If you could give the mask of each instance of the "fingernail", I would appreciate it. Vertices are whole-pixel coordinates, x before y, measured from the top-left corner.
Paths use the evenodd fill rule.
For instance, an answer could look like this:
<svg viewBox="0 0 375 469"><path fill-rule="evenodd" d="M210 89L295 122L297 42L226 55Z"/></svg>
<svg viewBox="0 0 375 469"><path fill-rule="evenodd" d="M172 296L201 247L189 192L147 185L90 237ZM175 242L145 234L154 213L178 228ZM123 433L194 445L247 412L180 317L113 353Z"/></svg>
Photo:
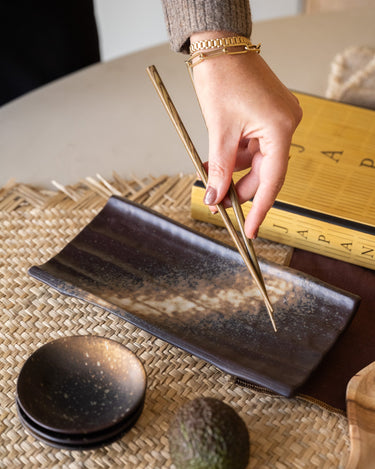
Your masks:
<svg viewBox="0 0 375 469"><path fill-rule="evenodd" d="M217 198L217 194L216 189L211 186L208 186L204 197L204 203L207 205L211 205L215 204L216 198Z"/></svg>

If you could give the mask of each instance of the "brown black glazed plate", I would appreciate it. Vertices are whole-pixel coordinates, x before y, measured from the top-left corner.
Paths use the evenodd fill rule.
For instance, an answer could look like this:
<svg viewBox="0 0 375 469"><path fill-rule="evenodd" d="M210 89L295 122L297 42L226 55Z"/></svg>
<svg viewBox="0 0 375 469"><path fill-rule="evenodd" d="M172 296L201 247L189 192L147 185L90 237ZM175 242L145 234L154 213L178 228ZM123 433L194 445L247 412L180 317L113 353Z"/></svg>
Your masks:
<svg viewBox="0 0 375 469"><path fill-rule="evenodd" d="M52 431L40 426L28 417L23 410L16 398L16 407L18 416L20 421L30 434L39 440L49 445L54 447L72 450L83 450L92 449L107 445L120 438L135 424L141 414L143 409L143 404L136 410L134 414L124 420L119 422L103 432L99 432L78 434L67 434Z"/></svg>
<svg viewBox="0 0 375 469"><path fill-rule="evenodd" d="M97 443L125 429L143 407L146 389L146 374L142 364L135 354L118 342L97 336L84 335L64 337L45 344L34 352L26 361L22 368L17 381L17 393L16 400L20 410L19 415L35 432L54 440L79 444Z"/></svg>
<svg viewBox="0 0 375 469"><path fill-rule="evenodd" d="M315 369L349 323L359 304L359 298L297 271L266 261L259 262L274 310L278 332L274 333L263 301L238 252L232 248L193 231L151 210L113 195L99 214L58 254L43 265L30 267L29 274L65 294L83 299L100 306L158 337L179 347L215 365L228 373L286 396L292 396Z"/></svg>

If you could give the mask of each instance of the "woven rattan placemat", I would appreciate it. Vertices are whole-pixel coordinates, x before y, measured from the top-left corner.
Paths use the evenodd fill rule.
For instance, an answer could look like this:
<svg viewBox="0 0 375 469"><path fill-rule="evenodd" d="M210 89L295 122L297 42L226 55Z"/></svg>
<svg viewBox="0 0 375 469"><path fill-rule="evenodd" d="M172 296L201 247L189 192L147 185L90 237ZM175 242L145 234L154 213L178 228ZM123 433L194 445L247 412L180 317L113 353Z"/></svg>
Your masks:
<svg viewBox="0 0 375 469"><path fill-rule="evenodd" d="M232 378L209 364L160 340L105 311L76 299L64 296L31 278L27 273L29 267L46 261L64 247L102 208L111 194L122 195L151 207L174 219L208 235L229 243L229 239L225 230L190 219L190 190L195 176L181 176L125 180L114 174L110 183L100 178L82 181L71 187L61 187L56 183L56 191L46 191L11 182L0 191L0 263L1 325L0 329L1 367L0 395L1 423L0 468L155 468L159 469L171 467L167 439L168 423L178 407L187 400L199 396L211 396L221 399L235 408L245 421L249 429L251 442L250 468L288 469L293 468L343 468L347 459L349 448L347 421L344 416L298 398L290 399L274 396L239 386ZM93 334L117 340L135 352L144 363L148 377L148 385L145 408L137 424L120 440L106 447L89 451L68 451L51 448L31 437L18 420L14 401L17 378L24 362L37 348L56 338L78 334ZM257 239L256 248L259 255L280 263L288 263L291 248Z"/></svg>

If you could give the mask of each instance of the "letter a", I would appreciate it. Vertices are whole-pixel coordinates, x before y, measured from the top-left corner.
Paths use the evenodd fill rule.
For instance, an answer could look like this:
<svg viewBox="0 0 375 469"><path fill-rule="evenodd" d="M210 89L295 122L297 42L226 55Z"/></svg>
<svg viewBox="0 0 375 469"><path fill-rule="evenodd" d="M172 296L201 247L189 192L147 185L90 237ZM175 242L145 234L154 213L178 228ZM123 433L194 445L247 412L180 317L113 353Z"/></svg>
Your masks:
<svg viewBox="0 0 375 469"><path fill-rule="evenodd" d="M339 162L339 158L335 158L335 155L342 155L343 153L343 151L321 151L321 153L331 159L337 163Z"/></svg>

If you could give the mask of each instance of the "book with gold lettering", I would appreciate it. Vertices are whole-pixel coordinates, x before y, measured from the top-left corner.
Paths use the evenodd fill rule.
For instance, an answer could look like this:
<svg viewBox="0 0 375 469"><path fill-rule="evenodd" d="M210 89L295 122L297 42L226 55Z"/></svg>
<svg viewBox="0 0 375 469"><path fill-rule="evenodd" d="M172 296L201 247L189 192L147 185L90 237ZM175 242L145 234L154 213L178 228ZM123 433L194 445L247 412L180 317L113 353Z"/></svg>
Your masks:
<svg viewBox="0 0 375 469"><path fill-rule="evenodd" d="M328 256L375 270L375 111L300 93L296 93L304 112L303 118L294 135L291 147L289 164L286 179L274 205L267 215L259 230L260 237ZM193 186L191 201L191 213L193 218L221 225L220 217L213 216L203 203L204 187L198 180ZM251 201L243 204L245 217L251 207ZM228 210L234 224L235 219L230 208ZM234 180L239 178L241 174L234 174Z"/></svg>

